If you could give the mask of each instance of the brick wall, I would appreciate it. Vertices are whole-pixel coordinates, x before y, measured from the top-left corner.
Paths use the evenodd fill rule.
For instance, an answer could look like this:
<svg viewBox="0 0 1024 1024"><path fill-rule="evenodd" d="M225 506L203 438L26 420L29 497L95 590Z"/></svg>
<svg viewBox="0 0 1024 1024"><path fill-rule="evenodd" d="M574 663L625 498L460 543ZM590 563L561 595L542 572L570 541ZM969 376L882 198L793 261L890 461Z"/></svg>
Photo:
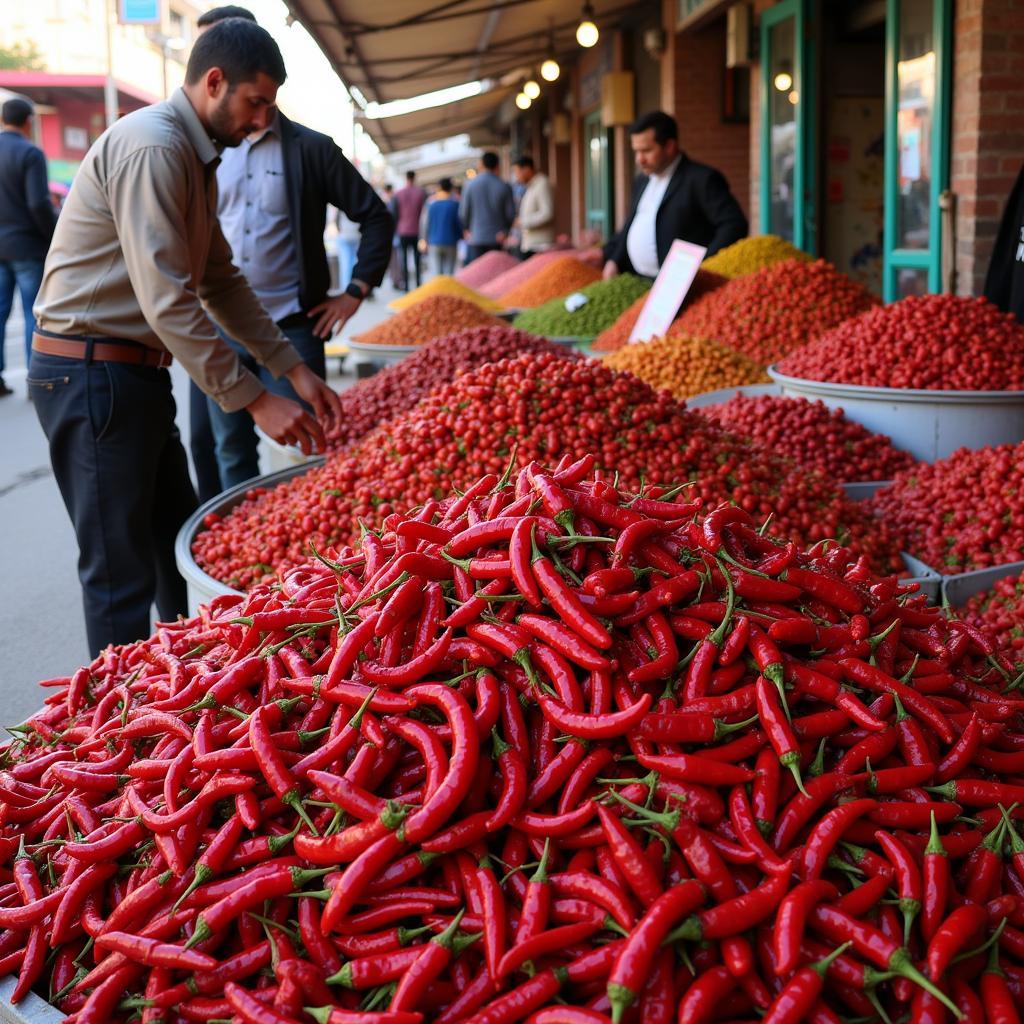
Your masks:
<svg viewBox="0 0 1024 1024"><path fill-rule="evenodd" d="M980 293L1002 210L1024 159L1024 0L956 0L954 24L952 136L950 177L952 190L957 194L957 290L962 294Z"/></svg>
<svg viewBox="0 0 1024 1024"><path fill-rule="evenodd" d="M719 169L724 174L739 202L748 213L751 187L751 126L746 123L731 123L722 120L726 22L724 16L707 26L676 35L671 51L674 69L673 111L679 125L681 146L691 158Z"/></svg>

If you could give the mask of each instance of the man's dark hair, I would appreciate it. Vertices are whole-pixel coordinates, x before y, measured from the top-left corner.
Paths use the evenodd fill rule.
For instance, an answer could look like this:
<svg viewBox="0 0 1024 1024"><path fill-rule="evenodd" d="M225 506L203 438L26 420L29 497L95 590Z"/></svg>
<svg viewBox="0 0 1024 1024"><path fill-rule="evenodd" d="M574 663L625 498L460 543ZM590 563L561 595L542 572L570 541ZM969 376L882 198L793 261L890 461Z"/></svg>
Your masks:
<svg viewBox="0 0 1024 1024"><path fill-rule="evenodd" d="M246 8L233 4L229 4L213 8L202 14L197 20L196 24L198 28L206 28L228 18L243 18L256 24L257 20L253 13Z"/></svg>
<svg viewBox="0 0 1024 1024"><path fill-rule="evenodd" d="M535 170L535 164L532 157L524 154L520 156L514 161L514 165L518 167L527 168L531 170Z"/></svg>
<svg viewBox="0 0 1024 1024"><path fill-rule="evenodd" d="M452 180L447 177L440 179L439 186L441 191L448 192L452 192Z"/></svg>
<svg viewBox="0 0 1024 1024"><path fill-rule="evenodd" d="M412 170L408 170L405 175L406 179L410 183L414 181L415 177L415 172Z"/></svg>
<svg viewBox="0 0 1024 1024"><path fill-rule="evenodd" d="M15 97L4 102L0 113L3 123L15 127L23 127L34 112L34 106L26 99Z"/></svg>
<svg viewBox="0 0 1024 1024"><path fill-rule="evenodd" d="M492 151L485 151L481 157L481 162L484 168L490 171L495 171L499 166L499 158L498 154Z"/></svg>
<svg viewBox="0 0 1024 1024"><path fill-rule="evenodd" d="M390 183L386 183L383 187L385 192L392 193L395 187Z"/></svg>
<svg viewBox="0 0 1024 1024"><path fill-rule="evenodd" d="M195 85L212 68L217 67L222 70L230 86L255 80L259 73L265 73L279 85L284 82L287 74L278 45L269 33L254 22L240 17L231 17L215 23L198 38L189 58L185 78L187 85Z"/></svg>
<svg viewBox="0 0 1024 1024"><path fill-rule="evenodd" d="M657 110L642 115L630 126L629 134L636 135L652 129L655 141L660 145L664 145L669 139L678 139L678 128L675 119L663 111Z"/></svg>

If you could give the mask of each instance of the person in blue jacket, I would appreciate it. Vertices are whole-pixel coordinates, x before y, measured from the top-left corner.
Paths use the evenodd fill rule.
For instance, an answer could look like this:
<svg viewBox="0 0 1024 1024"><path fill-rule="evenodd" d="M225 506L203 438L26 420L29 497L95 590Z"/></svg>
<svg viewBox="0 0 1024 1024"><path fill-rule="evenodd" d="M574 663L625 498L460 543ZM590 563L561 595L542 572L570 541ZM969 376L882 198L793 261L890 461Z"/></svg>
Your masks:
<svg viewBox="0 0 1024 1024"><path fill-rule="evenodd" d="M452 195L452 182L450 178L441 178L439 185L439 189L431 199L427 209L427 240L436 273L440 275L452 275L455 269L457 245L462 235L462 228L459 216L459 203Z"/></svg>

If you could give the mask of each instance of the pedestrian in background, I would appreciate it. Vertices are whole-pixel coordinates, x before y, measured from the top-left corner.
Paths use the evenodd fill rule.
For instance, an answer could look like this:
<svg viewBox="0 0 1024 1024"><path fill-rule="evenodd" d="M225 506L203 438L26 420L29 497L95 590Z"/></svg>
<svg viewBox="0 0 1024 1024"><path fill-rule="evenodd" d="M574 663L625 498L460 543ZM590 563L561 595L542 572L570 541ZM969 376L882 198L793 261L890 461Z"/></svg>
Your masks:
<svg viewBox="0 0 1024 1024"><path fill-rule="evenodd" d="M218 217L234 258L262 305L311 370L321 379L326 378L325 343L356 311L368 292L382 282L390 257L394 224L382 201L330 137L295 122L277 110L266 128L223 153L218 170ZM245 410L225 410L211 399L209 405L221 484L231 488L259 475L259 444L252 418ZM336 207L356 229L358 251L341 295L329 295L330 271L323 239L328 205ZM294 399L299 399L287 378L276 380L234 337L226 324L223 333L242 362L270 391Z"/></svg>
<svg viewBox="0 0 1024 1024"><path fill-rule="evenodd" d="M46 159L41 149L31 142L34 107L21 97L6 100L0 110L1 129L0 134L0 398L13 393L4 381L4 342L7 322L13 306L15 290L19 292L23 312L26 367L30 360L34 322L32 308L42 280L45 257L52 237L57 217L50 195Z"/></svg>
<svg viewBox="0 0 1024 1024"><path fill-rule="evenodd" d="M548 175L537 172L532 158L524 154L514 162L514 172L518 182L525 188L518 207L517 225L521 233L520 249L522 257L527 258L537 253L551 248L555 242L554 221L555 212L553 191Z"/></svg>
<svg viewBox="0 0 1024 1024"><path fill-rule="evenodd" d="M459 213L468 247L467 263L490 251L502 249L515 218L515 205L511 187L498 176L499 159L496 153L489 151L482 154L477 175L464 185Z"/></svg>
<svg viewBox="0 0 1024 1024"><path fill-rule="evenodd" d="M278 46L264 29L239 17L213 24L198 40L187 63L184 87L164 101L126 115L106 130L85 156L57 224L35 309L37 324L28 383L37 415L48 440L53 471L76 532L88 641L92 657L108 644L129 643L150 634L150 607L155 600L160 619L171 620L187 611L186 586L175 565L174 539L197 503L175 420L176 411L168 365L177 357L186 370L226 410L247 409L263 430L280 443L297 444L306 452L323 447L325 435L337 427L341 413L338 397L302 361L236 267L216 216L216 166L222 153L268 125L286 71ZM317 411L314 417L299 403L270 392L219 337L207 309L275 376L287 376L299 396Z"/></svg>
<svg viewBox="0 0 1024 1024"><path fill-rule="evenodd" d="M351 282L361 235L360 224L350 219L344 212L339 210L337 214L337 234L336 239L338 258L339 289L345 290Z"/></svg>
<svg viewBox="0 0 1024 1024"><path fill-rule="evenodd" d="M453 275L455 270L457 245L463 234L459 214L459 203L452 195L452 182L450 178L441 178L438 190L430 200L427 207L427 242L433 259L435 272L439 275Z"/></svg>
<svg viewBox="0 0 1024 1024"><path fill-rule="evenodd" d="M394 199L396 210L396 228L401 249L402 285L403 290L408 291L410 286L408 261L411 253L413 257L416 287L420 286L422 282L421 254L419 249L420 235L420 223L427 197L424 189L415 183L415 171L406 171L406 185L395 192Z"/></svg>
<svg viewBox="0 0 1024 1024"><path fill-rule="evenodd" d="M1002 310L1012 313L1024 325L1024 166L1022 166L1003 213L985 281L984 295Z"/></svg>

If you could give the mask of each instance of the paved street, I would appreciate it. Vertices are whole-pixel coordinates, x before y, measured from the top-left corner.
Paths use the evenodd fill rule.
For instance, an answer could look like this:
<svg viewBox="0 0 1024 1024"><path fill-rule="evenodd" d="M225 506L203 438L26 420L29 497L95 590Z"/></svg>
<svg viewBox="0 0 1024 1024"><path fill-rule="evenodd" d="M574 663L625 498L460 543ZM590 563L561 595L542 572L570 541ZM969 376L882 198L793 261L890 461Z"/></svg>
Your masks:
<svg viewBox="0 0 1024 1024"><path fill-rule="evenodd" d="M8 324L5 351L7 367L3 378L16 393L0 400L0 572L0 642L4 651L0 669L0 727L19 722L39 708L43 695L36 685L39 679L68 674L88 658L76 569L78 547L50 467L46 441L26 394L22 320L18 304ZM395 294L386 283L374 299L364 304L350 327L354 334L387 316L386 304ZM178 422L183 438L188 439L187 377L176 364L172 373L178 404ZM338 389L350 385L354 378L338 375L338 359L329 359L330 382Z"/></svg>

